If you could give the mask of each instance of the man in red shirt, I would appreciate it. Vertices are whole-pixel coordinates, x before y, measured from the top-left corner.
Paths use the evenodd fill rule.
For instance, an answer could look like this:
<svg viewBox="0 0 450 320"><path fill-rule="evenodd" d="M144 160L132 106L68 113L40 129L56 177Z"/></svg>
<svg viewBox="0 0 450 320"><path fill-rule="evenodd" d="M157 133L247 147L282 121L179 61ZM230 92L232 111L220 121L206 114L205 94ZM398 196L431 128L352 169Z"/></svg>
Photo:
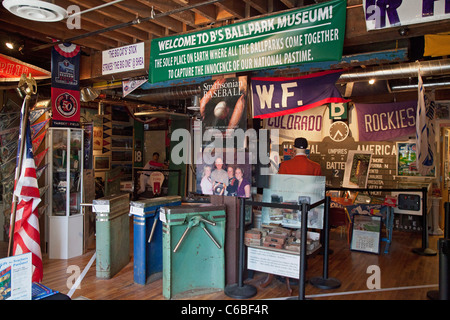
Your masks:
<svg viewBox="0 0 450 320"><path fill-rule="evenodd" d="M289 160L282 162L279 167L278 174L306 175L318 176L322 175L321 169L321 165L309 159L306 154L306 150L308 146L308 141L304 138L296 138L294 144L296 152L296 156Z"/></svg>

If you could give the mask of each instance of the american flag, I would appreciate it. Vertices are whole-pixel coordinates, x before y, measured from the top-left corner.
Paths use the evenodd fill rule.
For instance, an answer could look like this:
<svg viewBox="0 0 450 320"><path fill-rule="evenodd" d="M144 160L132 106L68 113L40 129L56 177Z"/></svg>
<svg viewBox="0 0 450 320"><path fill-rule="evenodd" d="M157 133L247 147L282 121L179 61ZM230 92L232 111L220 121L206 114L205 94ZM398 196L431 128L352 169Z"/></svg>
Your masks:
<svg viewBox="0 0 450 320"><path fill-rule="evenodd" d="M43 268L40 244L40 236L38 214L38 206L41 200L36 175L36 168L33 153L31 138L31 132L29 122L27 122L26 127L24 150L20 175L16 183L14 194L17 198L17 204L13 240L13 255L17 255L30 252L32 253L32 261L33 269L32 282L41 282L43 275ZM21 142L22 137L19 135L19 147ZM23 117L24 107L22 107L22 119Z"/></svg>
<svg viewBox="0 0 450 320"><path fill-rule="evenodd" d="M429 175L435 166L435 161L434 161L436 152L435 143L435 130L433 121L435 112L435 104L425 92L422 78L419 69L418 80L418 101L416 123L416 153L417 151L416 163L418 171L421 175Z"/></svg>

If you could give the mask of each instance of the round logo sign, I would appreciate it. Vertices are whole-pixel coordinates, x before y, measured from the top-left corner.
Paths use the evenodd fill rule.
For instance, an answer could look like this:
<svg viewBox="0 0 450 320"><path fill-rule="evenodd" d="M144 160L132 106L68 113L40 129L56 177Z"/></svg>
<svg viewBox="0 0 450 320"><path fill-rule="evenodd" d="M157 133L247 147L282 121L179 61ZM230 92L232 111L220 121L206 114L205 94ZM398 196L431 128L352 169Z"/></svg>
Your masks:
<svg viewBox="0 0 450 320"><path fill-rule="evenodd" d="M58 96L55 103L57 111L59 112L59 114L67 118L69 118L75 115L78 109L78 104L76 98L74 97L70 94L66 92L67 93L63 93Z"/></svg>

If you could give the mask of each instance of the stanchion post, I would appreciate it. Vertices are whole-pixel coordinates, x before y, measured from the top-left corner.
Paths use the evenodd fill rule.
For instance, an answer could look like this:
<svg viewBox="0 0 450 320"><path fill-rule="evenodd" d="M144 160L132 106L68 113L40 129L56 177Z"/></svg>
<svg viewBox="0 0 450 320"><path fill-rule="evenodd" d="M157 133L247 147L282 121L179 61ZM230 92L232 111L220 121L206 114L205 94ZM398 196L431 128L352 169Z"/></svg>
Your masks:
<svg viewBox="0 0 450 320"><path fill-rule="evenodd" d="M239 251L238 264L238 283L226 286L224 291L226 295L232 298L239 299L247 299L252 297L256 295L257 291L255 287L251 285L243 283L243 279L245 256L244 240L245 230L245 198L240 198L239 223Z"/></svg>
<svg viewBox="0 0 450 320"><path fill-rule="evenodd" d="M325 199L324 220L323 233L324 239L323 244L324 242L323 255L323 277L315 277L310 279L309 282L314 286L321 289L335 289L340 287L341 283L338 279L332 278L328 278L329 246L329 213L330 201L331 203L330 197L327 196Z"/></svg>
<svg viewBox="0 0 450 320"><path fill-rule="evenodd" d="M422 191L422 247L420 248L416 248L412 249L413 252L420 255L425 256L433 256L437 254L437 252L429 248L428 247L428 233L427 212L427 188L423 186Z"/></svg>
<svg viewBox="0 0 450 320"><path fill-rule="evenodd" d="M445 214L444 229L444 238L440 238L438 241L439 257L439 290L433 290L427 292L427 297L432 300L449 300L450 283L449 282L449 267L448 258L450 254L449 250L450 248L450 241L448 238L448 234L450 219L450 203L446 202L444 205Z"/></svg>

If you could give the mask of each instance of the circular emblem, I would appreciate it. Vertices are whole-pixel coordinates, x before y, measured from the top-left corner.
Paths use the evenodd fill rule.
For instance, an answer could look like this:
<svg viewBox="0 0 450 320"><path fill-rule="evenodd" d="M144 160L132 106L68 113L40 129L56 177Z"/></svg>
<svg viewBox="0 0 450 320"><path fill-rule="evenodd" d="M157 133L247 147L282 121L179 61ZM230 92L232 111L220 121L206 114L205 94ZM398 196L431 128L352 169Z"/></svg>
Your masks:
<svg viewBox="0 0 450 320"><path fill-rule="evenodd" d="M329 130L330 137L333 141L338 142L340 142L344 140L348 137L350 131L348 126L345 122L341 121L337 121L332 123Z"/></svg>
<svg viewBox="0 0 450 320"><path fill-rule="evenodd" d="M60 115L65 116L63 117L69 118L75 115L78 109L78 104L76 98L74 97L70 94L66 92L61 94L56 98L56 103L55 101L56 108Z"/></svg>

